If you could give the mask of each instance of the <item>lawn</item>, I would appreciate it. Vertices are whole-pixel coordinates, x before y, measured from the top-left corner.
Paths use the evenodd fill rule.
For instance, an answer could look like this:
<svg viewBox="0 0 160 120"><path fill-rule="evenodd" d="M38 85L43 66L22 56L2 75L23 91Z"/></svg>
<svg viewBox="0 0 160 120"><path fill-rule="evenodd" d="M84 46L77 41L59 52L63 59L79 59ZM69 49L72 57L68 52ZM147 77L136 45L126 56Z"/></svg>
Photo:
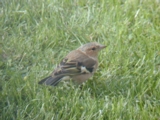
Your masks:
<svg viewBox="0 0 160 120"><path fill-rule="evenodd" d="M3 120L160 120L160 4L159 0L83 0L1 0L0 3L0 119ZM40 85L37 82L48 76L67 53L72 50L82 45L91 41L95 41L108 46L99 53L99 68L93 77L83 84L81 88L71 83L68 84L62 83L55 87Z"/></svg>

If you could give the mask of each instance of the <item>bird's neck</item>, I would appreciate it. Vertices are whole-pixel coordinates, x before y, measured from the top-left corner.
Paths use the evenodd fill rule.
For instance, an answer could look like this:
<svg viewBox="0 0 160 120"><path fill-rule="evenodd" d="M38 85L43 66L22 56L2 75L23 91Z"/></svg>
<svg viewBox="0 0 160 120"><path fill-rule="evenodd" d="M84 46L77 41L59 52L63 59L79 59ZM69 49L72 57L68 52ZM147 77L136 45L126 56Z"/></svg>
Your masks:
<svg viewBox="0 0 160 120"><path fill-rule="evenodd" d="M77 49L80 51L80 52L93 59L97 61L98 61L98 55L88 55L85 51Z"/></svg>

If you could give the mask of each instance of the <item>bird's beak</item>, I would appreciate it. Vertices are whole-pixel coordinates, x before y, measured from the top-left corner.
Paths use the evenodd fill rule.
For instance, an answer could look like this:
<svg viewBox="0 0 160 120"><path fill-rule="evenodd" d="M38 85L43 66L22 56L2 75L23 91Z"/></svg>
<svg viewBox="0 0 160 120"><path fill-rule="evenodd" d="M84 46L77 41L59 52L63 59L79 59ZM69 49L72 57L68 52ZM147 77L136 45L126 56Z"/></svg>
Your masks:
<svg viewBox="0 0 160 120"><path fill-rule="evenodd" d="M100 49L103 49L107 47L104 45L100 45Z"/></svg>

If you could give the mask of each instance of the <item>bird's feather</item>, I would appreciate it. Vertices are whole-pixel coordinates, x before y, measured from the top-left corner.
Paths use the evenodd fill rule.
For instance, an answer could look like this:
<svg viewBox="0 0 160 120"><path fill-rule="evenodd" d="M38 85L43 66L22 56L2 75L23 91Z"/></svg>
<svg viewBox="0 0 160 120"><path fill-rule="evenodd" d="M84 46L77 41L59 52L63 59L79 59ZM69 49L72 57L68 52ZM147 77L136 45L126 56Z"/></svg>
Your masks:
<svg viewBox="0 0 160 120"><path fill-rule="evenodd" d="M62 75L60 76L53 76L55 77L50 76L43 79L38 83L40 84L51 85L56 86L64 76Z"/></svg>
<svg viewBox="0 0 160 120"><path fill-rule="evenodd" d="M71 77L76 75L87 74L92 73L94 69L95 64L97 64L97 61L83 53L83 52L76 50L71 52L66 56L68 57L64 58L50 76L40 81L39 84L43 84L43 83L47 85L51 85L55 86L56 85L61 81L64 76L69 76ZM74 54L76 52L75 58L74 56L72 59L68 59L71 58L70 55L70 54ZM88 72L84 72L84 68L88 71ZM82 72L82 68L83 66L83 70Z"/></svg>

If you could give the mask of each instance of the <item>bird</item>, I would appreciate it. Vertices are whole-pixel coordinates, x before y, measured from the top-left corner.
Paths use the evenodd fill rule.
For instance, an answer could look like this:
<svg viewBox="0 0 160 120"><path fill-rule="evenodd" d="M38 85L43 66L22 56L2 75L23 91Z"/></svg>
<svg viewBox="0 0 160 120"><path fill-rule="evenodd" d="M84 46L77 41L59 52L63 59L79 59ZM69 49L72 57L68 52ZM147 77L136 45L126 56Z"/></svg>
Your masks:
<svg viewBox="0 0 160 120"><path fill-rule="evenodd" d="M58 85L58 84L60 81L71 80L73 81L73 83L80 85L86 81L91 77L93 76L98 67L98 54L102 49L106 48L106 46L96 42L89 42L91 43L87 43L72 51L68 53L56 68L51 74L51 75L45 78L38 82L40 84L42 84L54 86Z"/></svg>

